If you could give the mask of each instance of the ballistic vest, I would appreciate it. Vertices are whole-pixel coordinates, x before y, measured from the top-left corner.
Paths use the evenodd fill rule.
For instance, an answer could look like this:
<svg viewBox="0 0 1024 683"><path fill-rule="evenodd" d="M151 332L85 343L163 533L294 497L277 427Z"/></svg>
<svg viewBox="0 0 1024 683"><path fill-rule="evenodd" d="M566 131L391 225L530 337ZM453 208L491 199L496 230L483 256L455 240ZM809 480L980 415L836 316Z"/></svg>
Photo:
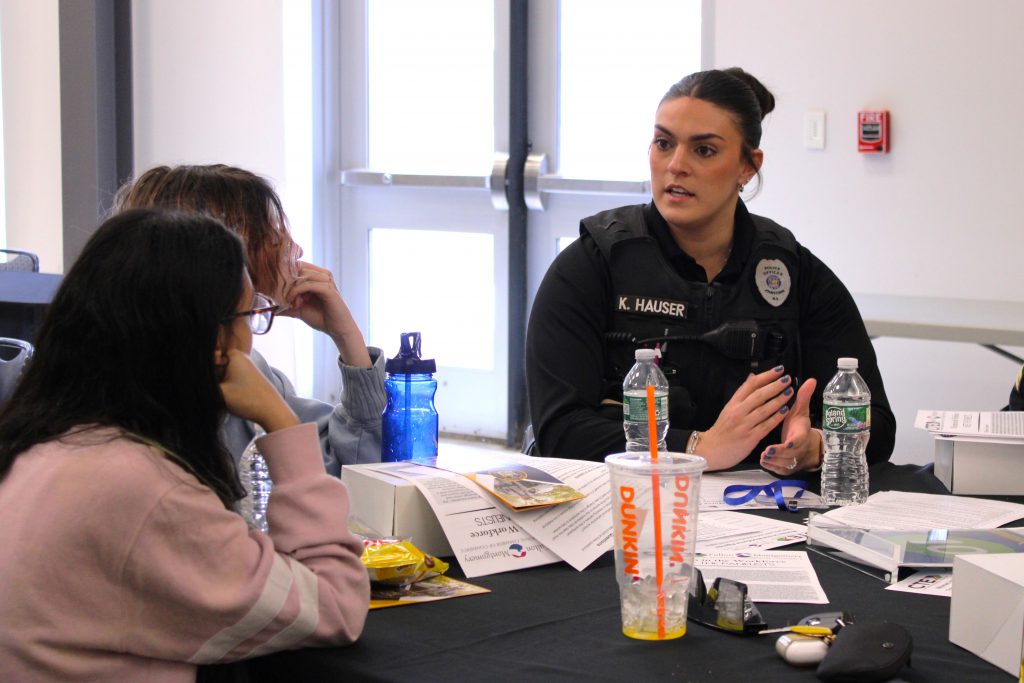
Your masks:
<svg viewBox="0 0 1024 683"><path fill-rule="evenodd" d="M687 281L669 263L645 223L642 204L602 212L581 221L580 232L591 236L610 265L611 291L611 328L605 332L604 398L622 401L622 381L632 365L635 348L661 346L661 366L670 383L670 421L675 427L709 429L730 397L751 372L758 372L783 364L790 375L801 378L797 292L799 287L797 243L790 231L768 219L752 215L754 235L749 256L740 276L728 284Z"/></svg>

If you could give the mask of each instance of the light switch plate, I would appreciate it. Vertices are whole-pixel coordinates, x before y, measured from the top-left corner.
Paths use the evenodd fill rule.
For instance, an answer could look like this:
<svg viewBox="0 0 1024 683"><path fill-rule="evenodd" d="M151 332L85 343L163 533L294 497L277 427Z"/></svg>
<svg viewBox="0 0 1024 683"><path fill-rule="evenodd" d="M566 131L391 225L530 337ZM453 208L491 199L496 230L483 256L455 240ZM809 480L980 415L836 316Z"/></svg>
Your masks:
<svg viewBox="0 0 1024 683"><path fill-rule="evenodd" d="M804 142L807 149L825 149L825 138L826 116L824 111L813 110L806 112L805 117Z"/></svg>

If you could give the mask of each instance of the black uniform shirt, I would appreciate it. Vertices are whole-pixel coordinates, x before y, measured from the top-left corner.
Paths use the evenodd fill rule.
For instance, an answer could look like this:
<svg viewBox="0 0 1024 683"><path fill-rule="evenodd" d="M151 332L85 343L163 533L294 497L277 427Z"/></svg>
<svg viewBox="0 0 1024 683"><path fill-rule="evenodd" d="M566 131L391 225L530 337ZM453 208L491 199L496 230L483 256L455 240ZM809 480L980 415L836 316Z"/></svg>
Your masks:
<svg viewBox="0 0 1024 683"><path fill-rule="evenodd" d="M707 275L703 267L694 259L679 247L672 236L669 226L652 202L644 207L644 218L650 233L669 262L681 277L690 281L707 282ZM734 229L733 246L726 264L715 279L716 282L731 283L742 274L743 267L748 259L754 236L753 223L749 219L737 221Z"/></svg>
<svg viewBox="0 0 1024 683"><path fill-rule="evenodd" d="M589 234L584 234L555 259L542 282L531 310L526 349L526 369L530 410L539 455L596 460L625 448L621 405L605 401L603 372L605 367L604 333L610 329L610 301L613 294L609 264ZM797 245L801 285L796 294L799 304L802 363L805 376L819 380L811 405L812 424L819 427L823 388L836 371L838 357L856 357L859 361L859 371L872 390L872 425L867 457L870 463L888 460L893 449L896 424L886 396L874 351L859 312L847 289L824 263L803 246ZM702 267L677 246L666 223L652 202L643 211L649 230L674 269L686 280L704 282L708 279ZM739 277L750 254L755 228L743 203L737 203L733 249L716 282L729 283ZM667 441L669 449L682 452L692 429L708 429L711 424L670 425ZM689 386L691 393L700 394L699 380ZM749 456L747 464L757 463L759 451Z"/></svg>

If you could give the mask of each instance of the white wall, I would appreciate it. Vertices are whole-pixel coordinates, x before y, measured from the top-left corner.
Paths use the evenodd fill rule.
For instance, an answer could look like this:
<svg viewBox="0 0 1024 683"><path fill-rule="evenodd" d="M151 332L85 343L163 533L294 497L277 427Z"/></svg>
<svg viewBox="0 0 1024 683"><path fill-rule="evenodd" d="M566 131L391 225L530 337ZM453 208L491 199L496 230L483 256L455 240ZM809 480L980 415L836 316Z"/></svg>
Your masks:
<svg viewBox="0 0 1024 683"><path fill-rule="evenodd" d="M280 180L284 170L284 159L281 0L144 0L133 2L134 113L136 169L142 170L158 163L230 163Z"/></svg>
<svg viewBox="0 0 1024 683"><path fill-rule="evenodd" d="M1024 301L1020 264L1019 200L1024 179L1024 136L1020 135L1024 93L1017 85L1024 58L1018 30L1024 25L1024 3L1006 0L977 3L954 0L844 0L840 2L730 0L715 3L713 67L742 66L763 81L777 97L777 108L765 124L764 190L750 205L753 212L766 215L793 229L799 240L831 266L852 292ZM931 440L911 426L917 408L993 410L1005 404L1017 366L977 346L880 338L875 344L887 391L899 424L894 461L930 462ZM863 155L856 152L856 112L874 108L892 111L892 152L886 156ZM812 151L802 147L803 114L811 108L828 112L826 150Z"/></svg>
<svg viewBox="0 0 1024 683"><path fill-rule="evenodd" d="M288 196L289 171L307 183L310 169L291 163L287 148L285 65L303 65L294 53L302 47L285 43L283 26L294 18L279 0L136 0L132 5L133 25L135 166L137 174L155 165L222 163L239 166L270 178L294 219L308 216L308 210L298 205L302 198ZM298 358L294 321L282 318L276 321L270 335L256 338L256 346L274 366L293 379L308 353ZM302 243L301 234L306 226L298 223L297 238ZM308 34L309 8L304 6ZM305 79L311 79L307 58ZM296 387L308 396L308 386ZM293 37L302 31L290 28ZM301 140L291 146L303 147ZM308 156L309 139L304 144Z"/></svg>
<svg viewBox="0 0 1024 683"><path fill-rule="evenodd" d="M0 42L2 46L3 118L7 244L12 248L25 249L39 254L41 269L46 272L63 272L62 225L58 5L57 0L0 0Z"/></svg>

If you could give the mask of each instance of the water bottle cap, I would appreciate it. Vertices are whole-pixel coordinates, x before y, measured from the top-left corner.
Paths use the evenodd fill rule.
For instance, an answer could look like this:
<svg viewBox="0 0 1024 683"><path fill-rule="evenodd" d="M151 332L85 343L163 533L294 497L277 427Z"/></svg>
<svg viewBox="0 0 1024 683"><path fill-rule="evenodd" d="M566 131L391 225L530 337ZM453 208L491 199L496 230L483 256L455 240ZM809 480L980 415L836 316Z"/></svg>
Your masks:
<svg viewBox="0 0 1024 683"><path fill-rule="evenodd" d="M656 356L656 351L653 349L641 348L635 350L635 360L640 361L650 361L654 360Z"/></svg>
<svg viewBox="0 0 1024 683"><path fill-rule="evenodd" d="M400 335L401 340L399 353L394 357L386 360L385 369L388 374L431 374L436 372L436 364L434 359L421 359L421 337L420 332L405 332Z"/></svg>
<svg viewBox="0 0 1024 683"><path fill-rule="evenodd" d="M858 369L858 359L848 357L838 358L838 369Z"/></svg>

